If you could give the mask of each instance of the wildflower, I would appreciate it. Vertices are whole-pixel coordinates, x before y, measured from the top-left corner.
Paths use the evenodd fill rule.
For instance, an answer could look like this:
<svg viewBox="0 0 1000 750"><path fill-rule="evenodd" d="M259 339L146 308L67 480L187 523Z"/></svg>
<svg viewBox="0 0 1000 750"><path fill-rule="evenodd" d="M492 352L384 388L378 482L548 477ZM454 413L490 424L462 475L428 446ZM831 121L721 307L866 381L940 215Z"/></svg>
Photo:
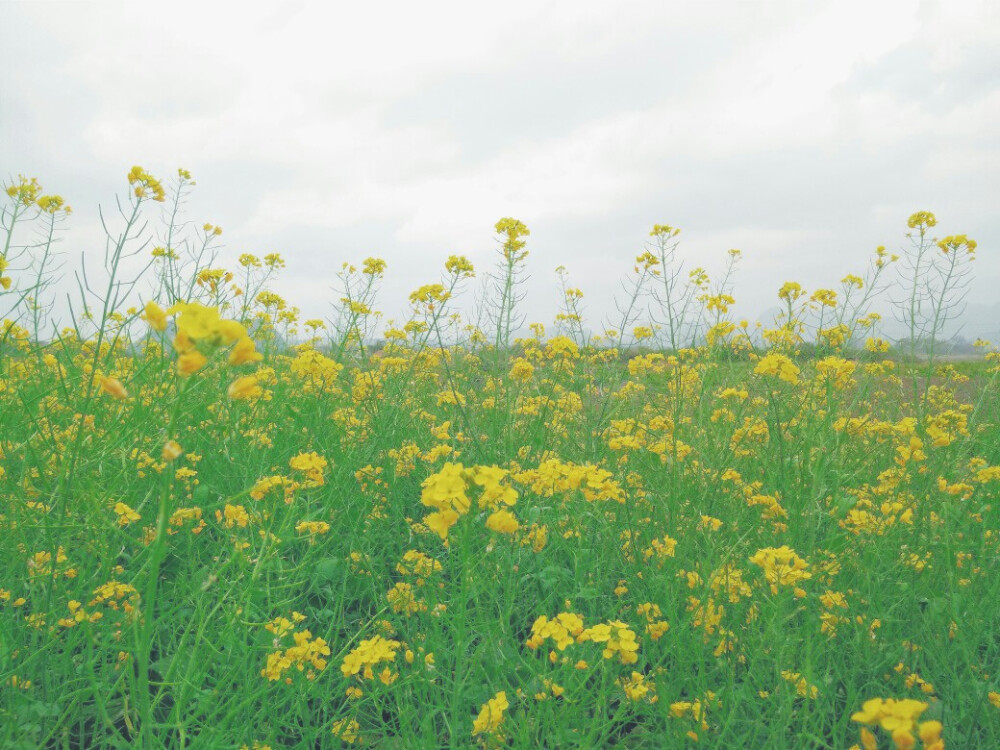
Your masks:
<svg viewBox="0 0 1000 750"><path fill-rule="evenodd" d="M511 264L521 262L527 257L528 253L524 248L526 244L522 237L530 235L529 229L521 222L512 218L502 218L496 223L495 228L496 233L501 236L502 252L506 261Z"/></svg>
<svg viewBox="0 0 1000 750"><path fill-rule="evenodd" d="M102 376L98 378L100 385L102 391L107 394L118 400L123 400L127 398L129 394L121 382L116 378Z"/></svg>
<svg viewBox="0 0 1000 750"><path fill-rule="evenodd" d="M483 734L498 734L504 719L504 713L509 707L505 691L500 691L483 705L478 716L474 722L472 736Z"/></svg>
<svg viewBox="0 0 1000 750"><path fill-rule="evenodd" d="M778 293L778 298L790 304L794 302L803 296L805 292L799 283L790 281L783 284Z"/></svg>
<svg viewBox="0 0 1000 750"><path fill-rule="evenodd" d="M653 226L649 236L661 238L669 239L679 234L681 230L678 228L673 227L669 225L661 225L657 224Z"/></svg>
<svg viewBox="0 0 1000 750"><path fill-rule="evenodd" d="M133 191L136 197L141 198L151 198L159 203L165 201L165 192L160 182L140 166L133 166L128 175L128 181L133 187Z"/></svg>
<svg viewBox="0 0 1000 750"><path fill-rule="evenodd" d="M150 327L158 332L163 332L167 326L167 317L165 311L156 303L152 301L146 303L142 319L149 323Z"/></svg>
<svg viewBox="0 0 1000 750"><path fill-rule="evenodd" d="M256 376L248 376L239 378L230 385L227 390L228 397L233 400L245 400L258 398L262 395L263 391Z"/></svg>
<svg viewBox="0 0 1000 750"><path fill-rule="evenodd" d="M333 722L332 733L343 742L349 744L353 744L359 739L360 724L354 719L349 720L344 719Z"/></svg>
<svg viewBox="0 0 1000 750"><path fill-rule="evenodd" d="M509 377L515 381L524 383L531 379L534 372L534 368L528 361L523 358L518 358L514 360L509 373Z"/></svg>
<svg viewBox="0 0 1000 750"><path fill-rule="evenodd" d="M638 701L647 696L653 690L655 690L655 685L652 681L648 681L645 675L639 672L633 671L629 679L621 678L620 683L627 697L633 701Z"/></svg>
<svg viewBox="0 0 1000 750"><path fill-rule="evenodd" d="M178 333L194 342L205 341L209 346L230 345L246 336L245 328L239 323L233 320L222 319L217 308L206 306L196 302L178 303L167 309L166 314L176 314Z"/></svg>
<svg viewBox="0 0 1000 750"><path fill-rule="evenodd" d="M322 535L328 533L330 529L329 523L321 521L301 521L296 525L295 530L300 533L305 533L311 535Z"/></svg>
<svg viewBox="0 0 1000 750"><path fill-rule="evenodd" d="M771 585L772 594L777 594L779 585L795 587L795 596L800 597L806 595L804 591L797 587L797 583L812 577L806 562L796 554L794 550L786 546L776 548L762 548L749 561L761 567L764 571L765 577Z"/></svg>
<svg viewBox="0 0 1000 750"><path fill-rule="evenodd" d="M180 445L175 440L168 440L164 445L162 451L162 457L164 461L170 462L175 460L182 455L183 451Z"/></svg>
<svg viewBox="0 0 1000 750"><path fill-rule="evenodd" d="M580 616L570 612L565 612L557 615L553 620L543 615L537 618L531 628L532 635L526 642L527 647L534 650L543 644L545 640L551 638L555 643L557 648L561 651L574 643L576 638L583 632L583 621Z"/></svg>
<svg viewBox="0 0 1000 750"><path fill-rule="evenodd" d="M227 528L239 527L244 528L248 525L250 518L244 506L240 505L232 505L226 502L223 511L215 511L216 520L221 523Z"/></svg>
<svg viewBox="0 0 1000 750"><path fill-rule="evenodd" d="M306 476L309 482L316 486L324 484L324 478L323 473L328 464L327 460L314 452L301 453L289 460L289 467L294 470L303 472Z"/></svg>
<svg viewBox="0 0 1000 750"><path fill-rule="evenodd" d="M6 188L6 194L16 202L24 207L29 207L35 204L42 189L36 178L27 178L23 175L19 175L17 183L11 185Z"/></svg>
<svg viewBox="0 0 1000 750"><path fill-rule="evenodd" d="M384 661L389 662L393 661L401 644L397 641L386 639L379 635L375 635L372 639L362 640L358 646L345 657L341 666L341 671L345 677L359 674L369 681L375 677L371 667Z"/></svg>
<svg viewBox="0 0 1000 750"><path fill-rule="evenodd" d="M930 228L936 226L937 222L934 214L926 211L920 211L911 215L908 219L907 226L912 229L916 228L922 230L926 228Z"/></svg>
<svg viewBox="0 0 1000 750"><path fill-rule="evenodd" d="M407 583L399 582L394 585L388 592L386 596L389 603L395 613L402 613L407 616L425 610L426 606L421 600L417 598L411 585Z"/></svg>
<svg viewBox="0 0 1000 750"><path fill-rule="evenodd" d="M516 517L508 511L504 510L498 510L490 515L487 519L486 524L487 528L499 533L512 534L516 532L519 528L519 524Z"/></svg>
<svg viewBox="0 0 1000 750"><path fill-rule="evenodd" d="M798 381L799 369L787 356L775 353L771 353L760 359L754 370L755 374L775 376L782 380L791 384L796 384Z"/></svg>
<svg viewBox="0 0 1000 750"><path fill-rule="evenodd" d="M447 260L445 266L449 274L462 278L470 278L475 276L474 268L471 262L463 256L451 255Z"/></svg>
<svg viewBox="0 0 1000 750"><path fill-rule="evenodd" d="M864 702L862 711L852 714L852 720L869 726L878 726L890 733L897 748L909 749L915 745L913 731L915 727L926 749L943 750L944 744L941 738L942 726L938 721L923 722L917 726L918 717L929 707L927 703L910 699L900 700L875 698ZM863 742L870 747L875 747L877 741L871 733L862 727Z"/></svg>
<svg viewBox="0 0 1000 750"><path fill-rule="evenodd" d="M119 526L127 526L131 523L141 520L141 516L137 513L129 506L122 502L117 502L114 507L114 512L118 517L117 521Z"/></svg>
<svg viewBox="0 0 1000 750"><path fill-rule="evenodd" d="M327 661L324 657L329 656L331 652L325 640L321 638L314 638L308 629L292 633L294 646L268 654L266 666L261 671L261 676L265 677L270 681L277 681L288 670L294 667L300 672L305 670L307 666L312 667L307 674L307 679L313 679L315 675L314 671L322 671L327 666Z"/></svg>
<svg viewBox="0 0 1000 750"><path fill-rule="evenodd" d="M384 275L387 265L385 260L377 258L369 257L364 260L362 272L363 274L375 277Z"/></svg>
<svg viewBox="0 0 1000 750"><path fill-rule="evenodd" d="M207 357L199 351L193 350L180 355L177 362L177 369L179 374L185 378L201 370L208 362Z"/></svg>

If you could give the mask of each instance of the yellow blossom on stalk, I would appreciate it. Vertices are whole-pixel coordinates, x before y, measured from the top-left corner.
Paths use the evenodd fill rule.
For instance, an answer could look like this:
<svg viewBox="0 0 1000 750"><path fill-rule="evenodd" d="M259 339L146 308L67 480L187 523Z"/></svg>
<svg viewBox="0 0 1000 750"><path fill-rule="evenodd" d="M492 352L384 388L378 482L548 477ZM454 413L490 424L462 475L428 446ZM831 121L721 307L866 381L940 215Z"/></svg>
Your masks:
<svg viewBox="0 0 1000 750"><path fill-rule="evenodd" d="M524 248L526 244L522 237L530 235L529 229L521 222L512 218L502 218L496 223L495 228L496 233L501 236L503 254L508 263L517 263L522 261L527 257L528 253Z"/></svg>
<svg viewBox="0 0 1000 750"><path fill-rule="evenodd" d="M325 640L321 638L314 638L308 629L292 633L294 646L268 654L266 666L261 671L261 676L265 677L270 681L276 681L282 677L285 672L293 667L301 672L311 667L305 676L310 680L315 679L315 672L322 671L327 666L327 661L324 657L329 656L331 652Z"/></svg>
<svg viewBox="0 0 1000 750"><path fill-rule="evenodd" d="M926 211L920 211L913 214L908 218L907 225L911 229L915 228L919 229L930 228L936 226L937 222L934 214Z"/></svg>
<svg viewBox="0 0 1000 750"><path fill-rule="evenodd" d="M605 644L602 654L605 659L611 659L618 655L621 663L626 664L636 663L639 645L636 640L636 636L626 623L619 621L611 621L585 629L578 635L576 640L581 643L588 641Z"/></svg>
<svg viewBox="0 0 1000 750"><path fill-rule="evenodd" d="M167 313L155 302L151 301L146 303L142 317L155 331L162 332L167 328Z"/></svg>
<svg viewBox="0 0 1000 750"><path fill-rule="evenodd" d="M836 307L837 301L836 302L837 295L836 291L828 289L818 289L810 296L810 301L818 305L828 307Z"/></svg>
<svg viewBox="0 0 1000 750"><path fill-rule="evenodd" d="M240 338L230 352L229 359L230 365L237 366L243 364L256 362L262 359L263 355L256 351L255 343L251 338L245 336Z"/></svg>
<svg viewBox="0 0 1000 750"><path fill-rule="evenodd" d="M257 376L247 376L239 378L230 385L227 390L228 397L233 400L245 400L258 398L263 394L263 390L258 381Z"/></svg>
<svg viewBox="0 0 1000 750"><path fill-rule="evenodd" d="M510 379L522 383L529 381L532 377L534 372L534 367L525 358L518 358L513 361L509 374Z"/></svg>
<svg viewBox="0 0 1000 750"><path fill-rule="evenodd" d="M24 207L29 207L35 203L42 190L42 186L38 183L37 178L28 178L23 175L19 175L17 183L11 185L6 188L6 194Z"/></svg>
<svg viewBox="0 0 1000 750"><path fill-rule="evenodd" d="M813 576L808 570L808 564L793 551L788 545L776 548L763 548L750 558L750 562L761 567L764 571L766 580L771 584L772 594L778 594L778 585L794 587L795 595L800 598L806 593L796 585L800 582L809 579Z"/></svg>
<svg viewBox="0 0 1000 750"><path fill-rule="evenodd" d="M402 560L396 567L397 572L403 575L411 575L420 576L417 580L418 586L423 584L423 579L435 573L443 570L441 563L435 559L415 550L410 550L403 554Z"/></svg>
<svg viewBox="0 0 1000 750"><path fill-rule="evenodd" d="M133 166L128 175L128 181L133 187L133 191L136 197L141 198L151 198L159 203L165 201L165 192L160 182L140 166Z"/></svg>
<svg viewBox="0 0 1000 750"><path fill-rule="evenodd" d="M394 613L402 613L408 616L427 609L426 606L422 600L418 599L411 584L403 582L398 582L387 592L386 597Z"/></svg>
<svg viewBox="0 0 1000 750"><path fill-rule="evenodd" d="M936 750L944 750L944 743L941 735L943 728L940 722L930 721L917 724L919 716L928 708L928 704L917 700L907 699L903 700L874 698L865 702L862 711L854 713L851 717L853 721L870 726L878 726L890 734L896 747L905 750L914 747L915 741L912 730L916 729L925 749ZM875 747L876 739L868 730L862 729L863 743Z"/></svg>
<svg viewBox="0 0 1000 750"><path fill-rule="evenodd" d="M519 528L519 524L516 517L508 511L504 510L498 510L490 515L487 519L486 524L487 528L499 533L510 534L514 534Z"/></svg>
<svg viewBox="0 0 1000 750"><path fill-rule="evenodd" d="M194 342L203 341L211 346L230 345L246 336L246 329L236 321L221 318L217 308L203 305L197 302L183 303L175 303L166 311L166 315L178 315L176 320L178 332Z"/></svg>
<svg viewBox="0 0 1000 750"><path fill-rule="evenodd" d="M215 511L216 520L221 523L227 528L232 528L236 526L244 528L249 524L250 518L244 506L240 505L232 505L227 503L222 511Z"/></svg>
<svg viewBox="0 0 1000 750"><path fill-rule="evenodd" d="M322 535L328 533L330 529L330 525L326 522L320 521L302 521L297 524L295 528L297 532L312 535Z"/></svg>
<svg viewBox="0 0 1000 750"><path fill-rule="evenodd" d="M621 678L619 682L628 698L633 701L638 701L648 696L650 692L655 691L655 685L652 681L648 680L644 674L633 671L629 679ZM655 695L651 698L651 702L655 702Z"/></svg>
<svg viewBox="0 0 1000 750"><path fill-rule="evenodd" d="M128 393L124 386L118 379L112 377L100 376L98 380L102 391L116 399L121 400L128 398Z"/></svg>
<svg viewBox="0 0 1000 750"><path fill-rule="evenodd" d="M667 239L674 237L680 233L680 228L676 228L669 225L661 225L657 224L653 226L649 236L656 237L661 237Z"/></svg>
<svg viewBox="0 0 1000 750"><path fill-rule="evenodd" d="M818 698L819 692L817 687L808 683L808 682L800 673L789 670L781 670L781 677L795 687L797 694L801 697L808 698L814 700Z"/></svg>
<svg viewBox="0 0 1000 750"><path fill-rule="evenodd" d="M977 245L976 241L969 238L966 235L962 234L945 237L937 243L937 247L946 255L950 254L954 255L964 250L970 258L974 256Z"/></svg>
<svg viewBox="0 0 1000 750"><path fill-rule="evenodd" d="M472 263L466 258L462 256L451 255L447 260L445 266L448 273L452 275L464 278L471 278L475 276L474 267Z"/></svg>
<svg viewBox="0 0 1000 750"><path fill-rule="evenodd" d="M309 481L315 486L324 485L324 471L328 464L327 460L314 452L303 452L292 458L289 462L290 468L296 471L300 471L304 473Z"/></svg>
<svg viewBox="0 0 1000 750"><path fill-rule="evenodd" d="M380 276L384 275L386 268L386 261L382 259L371 257L364 259L362 273L371 276Z"/></svg>
<svg viewBox="0 0 1000 750"><path fill-rule="evenodd" d="M774 376L782 380L791 384L798 384L799 369L787 356L776 353L771 353L761 358L754 369L755 374Z"/></svg>
<svg viewBox="0 0 1000 750"><path fill-rule="evenodd" d="M141 520L141 516L137 513L129 506L122 502L117 502L114 507L114 512L118 517L117 521L119 526L127 526L131 523Z"/></svg>
<svg viewBox="0 0 1000 750"><path fill-rule="evenodd" d="M498 734L504 719L504 714L509 706L505 691L500 691L482 706L479 714L474 722L472 736L483 734Z"/></svg>
<svg viewBox="0 0 1000 750"><path fill-rule="evenodd" d="M541 616L536 619L531 628L532 635L526 642L527 647L534 650L543 644L546 639L552 639L560 651L564 650L575 642L576 637L583 633L583 621L580 616L570 612L559 613L555 618L550 620L547 616Z"/></svg>
<svg viewBox="0 0 1000 750"><path fill-rule="evenodd" d="M373 680L374 676L373 666L385 661L390 662L394 661L397 652L401 645L398 641L386 639L379 635L375 635L372 639L362 640L357 647L344 658L341 668L342 674L346 677L361 675L364 679Z"/></svg>
<svg viewBox="0 0 1000 750"><path fill-rule="evenodd" d="M179 374L184 377L189 376L197 372L207 365L208 361L207 357L198 350L192 350L179 355L177 362L177 369Z"/></svg>
<svg viewBox="0 0 1000 750"><path fill-rule="evenodd" d="M72 208L66 204L61 195L46 195L38 198L36 205L37 205L40 211L53 215L60 212L67 214L72 214Z"/></svg>
<svg viewBox="0 0 1000 750"><path fill-rule="evenodd" d="M450 298L450 294L442 284L436 283L422 286L410 294L409 299L414 305L422 304L432 309L436 304L445 302Z"/></svg>
<svg viewBox="0 0 1000 750"><path fill-rule="evenodd" d="M175 440L168 440L164 445L162 451L162 457L165 462L172 462L182 455L183 451L180 445Z"/></svg>
<svg viewBox="0 0 1000 750"><path fill-rule="evenodd" d="M790 281L783 284L778 293L778 298L790 304L802 297L806 293L798 282Z"/></svg>
<svg viewBox="0 0 1000 750"><path fill-rule="evenodd" d="M349 720L344 719L333 722L332 730L332 734L345 743L349 744L353 744L359 739L360 725L356 720Z"/></svg>
<svg viewBox="0 0 1000 750"><path fill-rule="evenodd" d="M660 259L648 251L646 251L635 258L635 264L634 270L637 274L641 271L645 272L652 271L656 273L653 269L660 265Z"/></svg>

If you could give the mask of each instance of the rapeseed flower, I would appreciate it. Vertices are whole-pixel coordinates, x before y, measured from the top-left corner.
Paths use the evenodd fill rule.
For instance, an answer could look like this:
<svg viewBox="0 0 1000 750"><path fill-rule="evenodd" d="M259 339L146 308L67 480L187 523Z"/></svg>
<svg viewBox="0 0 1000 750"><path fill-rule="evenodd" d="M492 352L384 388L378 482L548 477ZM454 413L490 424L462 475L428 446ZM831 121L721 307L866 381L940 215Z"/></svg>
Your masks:
<svg viewBox="0 0 1000 750"><path fill-rule="evenodd" d="M502 727L505 712L509 707L505 691L500 691L482 706L479 714L474 722L472 736L484 734L497 735Z"/></svg>

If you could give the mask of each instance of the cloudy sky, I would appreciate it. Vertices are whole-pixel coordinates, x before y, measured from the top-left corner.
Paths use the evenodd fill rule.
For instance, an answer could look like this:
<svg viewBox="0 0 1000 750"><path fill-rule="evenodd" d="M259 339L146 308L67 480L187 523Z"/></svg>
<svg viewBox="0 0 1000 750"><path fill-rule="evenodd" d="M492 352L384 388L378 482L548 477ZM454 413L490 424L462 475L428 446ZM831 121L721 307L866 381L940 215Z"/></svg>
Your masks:
<svg viewBox="0 0 1000 750"><path fill-rule="evenodd" d="M846 272L860 272L876 245L897 249L905 243L906 218L917 209L936 212L940 234L967 233L981 245L972 301L992 305L1000 280L1000 6L992 0L767 0L715 2L548 0L496 3L299 1L224 3L53 2L0 0L0 178L35 174L47 190L63 194L75 208L61 249L98 255L98 204L109 206L133 163L165 176L187 167L199 183L187 206L189 219L223 226L224 256L279 250L289 261L278 287L309 315L325 315L339 263L377 254L390 262L381 307L389 314L401 313L409 290L435 280L448 254L465 254L483 271L495 261L492 225L502 216L515 216L531 227L527 311L530 319L551 322L559 299L554 267L563 264L587 297L591 325L597 327L654 222L681 226L685 262L718 270L728 248L745 253L735 292L746 315L771 307L781 282L796 278L808 288L834 285Z"/></svg>

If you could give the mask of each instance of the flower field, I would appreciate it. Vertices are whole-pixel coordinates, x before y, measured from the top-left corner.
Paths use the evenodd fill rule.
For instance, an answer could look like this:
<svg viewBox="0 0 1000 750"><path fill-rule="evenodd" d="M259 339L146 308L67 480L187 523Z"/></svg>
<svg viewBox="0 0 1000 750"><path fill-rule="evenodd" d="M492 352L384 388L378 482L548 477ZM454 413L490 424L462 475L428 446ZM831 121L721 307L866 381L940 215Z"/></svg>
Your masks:
<svg viewBox="0 0 1000 750"><path fill-rule="evenodd" d="M942 364L933 336L960 298L977 245L962 234L935 239L933 214L913 214L899 255L879 248L865 271L811 293L792 281L775 290L783 312L771 327L733 319L735 250L722 274L680 269L676 228L657 224L627 277L613 326L585 320L583 297L560 268L562 311L553 323L522 326L519 290L530 252L528 227L510 218L497 223L497 267L487 276L461 256L442 257L441 275L411 293L409 318L388 323L375 313L387 263L375 257L339 270L340 296L329 319L308 319L270 288L286 261L276 254L217 260L218 226L189 227L176 218L193 183L183 169L169 186L137 166L112 217L104 259L82 282L72 315L54 325L45 316L55 272L53 238L69 211L64 201L24 177L6 188L0 267L0 541L0 746L14 748L551 747L616 748L992 748L1000 742L1000 355L984 341L976 361ZM880 311L895 303L914 336L892 345L879 336ZM458 312L475 279L487 279L479 316Z"/></svg>

